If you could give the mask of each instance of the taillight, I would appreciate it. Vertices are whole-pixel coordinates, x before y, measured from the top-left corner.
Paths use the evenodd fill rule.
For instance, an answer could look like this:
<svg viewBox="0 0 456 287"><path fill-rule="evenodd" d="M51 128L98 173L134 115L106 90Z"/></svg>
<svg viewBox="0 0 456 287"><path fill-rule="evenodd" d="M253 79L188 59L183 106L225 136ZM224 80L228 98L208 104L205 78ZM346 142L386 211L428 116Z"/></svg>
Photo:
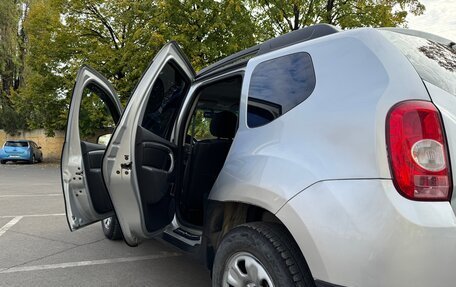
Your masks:
<svg viewBox="0 0 456 287"><path fill-rule="evenodd" d="M446 201L450 199L452 190L451 177L447 145L440 115L438 110L431 102L421 101L408 101L397 104L393 107L388 114L387 119L387 130L386 132L390 166L395 186L402 195L409 199L427 201Z"/></svg>

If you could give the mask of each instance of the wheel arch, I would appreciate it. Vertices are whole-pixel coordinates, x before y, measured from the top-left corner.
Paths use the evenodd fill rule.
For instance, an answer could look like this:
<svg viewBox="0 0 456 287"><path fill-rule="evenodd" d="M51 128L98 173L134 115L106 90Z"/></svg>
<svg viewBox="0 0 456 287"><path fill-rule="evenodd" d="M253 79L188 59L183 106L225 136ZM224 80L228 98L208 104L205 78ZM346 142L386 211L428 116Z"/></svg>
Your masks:
<svg viewBox="0 0 456 287"><path fill-rule="evenodd" d="M262 207L248 203L229 201L224 202L211 200L208 204L206 220L203 233L206 249L206 263L209 270L212 270L213 263L217 249L223 238L230 230L240 225L251 222L270 222L282 225L288 232L291 239L299 246L286 224L274 214L268 210ZM312 269L308 264L304 253L302 249L299 250L309 268L311 273Z"/></svg>

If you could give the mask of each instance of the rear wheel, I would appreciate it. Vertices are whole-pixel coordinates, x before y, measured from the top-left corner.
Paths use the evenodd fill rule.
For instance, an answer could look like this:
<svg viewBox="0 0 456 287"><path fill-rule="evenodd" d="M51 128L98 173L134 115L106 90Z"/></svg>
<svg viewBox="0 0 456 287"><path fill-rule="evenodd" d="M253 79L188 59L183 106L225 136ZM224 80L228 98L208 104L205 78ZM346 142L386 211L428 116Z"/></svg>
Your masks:
<svg viewBox="0 0 456 287"><path fill-rule="evenodd" d="M123 238L122 232L118 221L116 216L112 216L103 220L101 223L103 231L105 237L111 240L119 240Z"/></svg>
<svg viewBox="0 0 456 287"><path fill-rule="evenodd" d="M6 160L2 160L1 159L0 164L6 164L7 161Z"/></svg>
<svg viewBox="0 0 456 287"><path fill-rule="evenodd" d="M306 287L315 286L314 282L309 269L297 245L287 230L282 226L278 224L259 222L255 222L239 226L233 229L225 235L216 253L213 269L212 286L221 286L225 287L238 286L275 287L298 286Z"/></svg>

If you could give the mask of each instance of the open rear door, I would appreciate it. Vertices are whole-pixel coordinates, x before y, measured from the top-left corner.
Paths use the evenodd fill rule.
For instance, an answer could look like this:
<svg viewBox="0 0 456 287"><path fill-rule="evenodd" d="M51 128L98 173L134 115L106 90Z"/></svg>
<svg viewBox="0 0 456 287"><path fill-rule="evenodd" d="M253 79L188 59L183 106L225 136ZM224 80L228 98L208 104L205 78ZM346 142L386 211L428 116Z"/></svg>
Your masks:
<svg viewBox="0 0 456 287"><path fill-rule="evenodd" d="M87 126L92 120L86 109L98 114L97 118L104 117L103 121L110 122L107 132L109 128L113 128L119 120L122 110L121 104L115 91L106 78L88 66L83 66L78 73L71 101L64 144L61 161L61 176L68 223L71 230L77 229L113 215L113 208L106 189L101 172L102 161L106 146L96 143L96 139L91 142L81 136L81 127Z"/></svg>
<svg viewBox="0 0 456 287"><path fill-rule="evenodd" d="M176 43L172 42L163 47L156 56L133 93L108 146L103 161L103 176L113 204L126 242L133 246L138 244L142 239L151 237L157 234L172 221L175 209L172 195L175 181L175 167L177 147L173 141L172 136L178 114L195 75L191 66Z"/></svg>

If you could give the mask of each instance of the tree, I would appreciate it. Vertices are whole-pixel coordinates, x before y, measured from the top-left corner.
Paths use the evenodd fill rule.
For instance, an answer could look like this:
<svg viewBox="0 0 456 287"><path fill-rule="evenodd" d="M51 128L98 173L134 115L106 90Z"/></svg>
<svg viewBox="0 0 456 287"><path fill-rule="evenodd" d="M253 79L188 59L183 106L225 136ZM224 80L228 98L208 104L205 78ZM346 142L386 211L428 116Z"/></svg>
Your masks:
<svg viewBox="0 0 456 287"><path fill-rule="evenodd" d="M251 1L249 3L257 22L263 26L266 37L275 36L313 24L318 23L326 23L339 26L343 29L347 28L362 27L398 26L406 24L406 17L409 12L415 15L421 15L426 7L417 0L295 0L289 1L269 0Z"/></svg>
<svg viewBox="0 0 456 287"><path fill-rule="evenodd" d="M19 13L18 4L14 1L1 1L0 4L0 74L2 99L5 101L10 94L10 90L18 85L17 67L18 65L17 60L18 44L18 34L17 32L19 20Z"/></svg>
<svg viewBox="0 0 456 287"><path fill-rule="evenodd" d="M0 6L0 77L2 81L0 101L0 127L2 127L2 108L8 106L8 120L3 120L9 124L18 119L22 120L21 124L29 128L45 128L50 136L54 131L65 127L72 89L77 71L82 64L90 65L108 78L121 96L121 101L125 104L145 69L164 43L173 40L178 41L197 71L219 59L271 37L312 24L321 22L338 25L343 28L362 26L391 26L404 25L407 13L421 14L425 7L417 0L293 0L289 1L267 0L112 0L2 0ZM89 134L103 122L103 118L97 119L95 110L90 113L90 120L84 127L84 133ZM20 128L19 124L13 124L10 129Z"/></svg>
<svg viewBox="0 0 456 287"><path fill-rule="evenodd" d="M198 70L217 60L233 53L249 47L256 43L255 32L256 34L256 27L251 17L250 12L246 7L242 1L224 0L225 1L202 0L169 0L161 2L160 6L163 12L161 15L161 21L164 25L162 31L166 30L165 37L170 40L176 40L182 45L185 52L191 61L194 68Z"/></svg>
<svg viewBox="0 0 456 287"><path fill-rule="evenodd" d="M52 135L54 130L63 129L66 124L66 120L72 89L77 71L82 64L88 64L101 72L113 83L125 101L148 62L134 57L139 52L134 50L144 49L142 54L146 56L157 51L163 40L152 41L151 33L146 34L154 46L143 47L139 41L137 47L133 44L138 40L137 33L138 28L144 28L145 21L151 19L154 15L144 11L154 7L147 1L102 1L78 0L74 1L62 0L33 0L30 6L29 14L24 24L28 37L27 47L26 66L24 73L24 85L16 96L12 97L16 110L27 115L26 120L30 128L45 128L48 134Z"/></svg>
<svg viewBox="0 0 456 287"><path fill-rule="evenodd" d="M0 127L13 134L17 129L22 129L26 127L26 121L23 120L21 115L17 112L11 99L13 94L21 87L23 79L24 58L26 53L25 46L26 39L23 27L23 23L28 11L28 1L17 1L9 0L0 2Z"/></svg>
<svg viewBox="0 0 456 287"><path fill-rule="evenodd" d="M29 6L27 16L23 24L27 40L25 44L26 55L24 59L25 65L23 73L23 83L17 92L12 94L11 99L17 113L23 115L22 120L27 122L27 128L45 128L50 136L54 130L63 128L66 122L62 113L66 106L66 93L69 89L66 85L64 74L66 70L64 63L70 59L71 50L69 45L70 41L64 32L64 27L60 22L60 8L63 1L51 0L32 0Z"/></svg>
<svg viewBox="0 0 456 287"><path fill-rule="evenodd" d="M180 43L196 69L200 68L222 57L255 44L253 25L249 13L240 1L184 0L133 1L119 0L34 0L31 4L25 27L28 36L25 78L25 84L14 101L20 112L30 111L27 118L30 128L44 127L51 135L53 130L63 128L66 123L66 115L74 79L78 69L83 64L90 65L108 78L121 96L122 103L126 102L142 74L161 47L170 40L176 40ZM93 127L85 125L84 133L90 134L90 129L96 129L95 123Z"/></svg>

